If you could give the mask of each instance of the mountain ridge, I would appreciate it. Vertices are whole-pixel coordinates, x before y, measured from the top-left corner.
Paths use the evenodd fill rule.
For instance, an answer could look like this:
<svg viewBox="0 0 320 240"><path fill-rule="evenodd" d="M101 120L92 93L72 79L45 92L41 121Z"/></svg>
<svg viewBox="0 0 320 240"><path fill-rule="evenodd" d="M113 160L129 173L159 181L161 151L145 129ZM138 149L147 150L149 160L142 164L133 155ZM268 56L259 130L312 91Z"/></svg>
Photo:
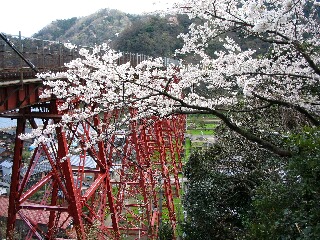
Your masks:
<svg viewBox="0 0 320 240"><path fill-rule="evenodd" d="M187 17L182 15L176 16L170 15L166 16L162 16L155 14L143 14L141 15L125 13L118 10L106 8L84 17L55 20L39 31L32 36L35 38L54 41L69 42L76 45L87 46L99 45L103 43L108 42L116 50L135 53L142 53L153 57L161 56L172 57L176 48L182 47L182 40L177 38L178 34L186 31L190 21Z"/></svg>
<svg viewBox="0 0 320 240"><path fill-rule="evenodd" d="M96 12L91 14L87 16L79 17L74 17L67 19L58 19L52 22L36 33L31 36L37 38L48 40L66 42L70 42L77 45L89 45L100 44L107 41L113 40L117 37L118 33L122 32L124 29L132 25L132 21L137 18L140 18L140 15L127 14L118 10L106 8L107 9L101 9Z"/></svg>

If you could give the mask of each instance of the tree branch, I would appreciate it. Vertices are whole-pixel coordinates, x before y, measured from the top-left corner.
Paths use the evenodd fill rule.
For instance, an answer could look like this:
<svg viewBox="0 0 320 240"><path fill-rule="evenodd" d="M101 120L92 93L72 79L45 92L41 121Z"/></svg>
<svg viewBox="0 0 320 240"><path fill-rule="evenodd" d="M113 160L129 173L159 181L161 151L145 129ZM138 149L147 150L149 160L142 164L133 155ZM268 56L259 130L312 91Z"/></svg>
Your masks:
<svg viewBox="0 0 320 240"><path fill-rule="evenodd" d="M310 67L314 70L316 74L320 75L320 69L311 58L309 54L307 54L301 45L298 41L294 41L293 44L297 51L300 52L305 59L308 63Z"/></svg>
<svg viewBox="0 0 320 240"><path fill-rule="evenodd" d="M309 119L314 126L320 126L320 122L311 115L308 111L303 108L299 106L295 105L285 102L278 100L276 100L268 99L259 95L255 93L253 93L253 96L257 97L259 99L270 103L273 104L279 105L292 108L296 110L302 114Z"/></svg>
<svg viewBox="0 0 320 240"><path fill-rule="evenodd" d="M285 149L280 148L266 140L262 139L259 137L239 127L235 124L231 122L229 118L223 114L217 111L210 109L198 107L196 106L187 105L183 107L188 107L192 108L195 107L199 108L198 111L178 111L177 113L185 114L196 113L203 113L212 114L216 116L222 120L226 125L230 129L250 141L258 144L263 148L268 150L282 157L291 157L292 153L289 151Z"/></svg>
<svg viewBox="0 0 320 240"><path fill-rule="evenodd" d="M283 149L280 148L266 140L262 139L254 134L239 127L235 124L231 122L231 121L227 116L216 110L208 108L209 107L203 107L192 105L186 103L181 99L175 97L166 92L158 92L160 91L154 89L154 91L156 91L164 96L169 98L180 103L181 107L184 107L190 109L196 110L202 113L212 114L216 116L222 120L230 129L244 137L252 142L259 144L262 147L282 157L290 157L293 155L290 151ZM181 110L177 110L174 112L183 114L184 113L188 113Z"/></svg>

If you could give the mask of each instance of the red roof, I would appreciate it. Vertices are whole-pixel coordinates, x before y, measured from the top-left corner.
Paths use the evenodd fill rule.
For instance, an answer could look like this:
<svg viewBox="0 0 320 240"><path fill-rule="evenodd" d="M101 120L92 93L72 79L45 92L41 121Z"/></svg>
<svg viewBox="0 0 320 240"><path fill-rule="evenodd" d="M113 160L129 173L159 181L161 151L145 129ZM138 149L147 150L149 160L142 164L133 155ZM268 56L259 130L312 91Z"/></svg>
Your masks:
<svg viewBox="0 0 320 240"><path fill-rule="evenodd" d="M50 211L38 210L32 210L22 209L18 212L20 212L25 216L29 218L33 221L39 223L37 224L47 225L49 221L49 219ZM7 197L0 196L0 216L3 217L8 217L9 198ZM60 228L65 229L66 229L69 224L71 220L71 217L68 218L69 214L66 212L61 212L59 223ZM17 219L21 219L20 215L18 213L17 215ZM30 202L26 202L26 204L31 204Z"/></svg>

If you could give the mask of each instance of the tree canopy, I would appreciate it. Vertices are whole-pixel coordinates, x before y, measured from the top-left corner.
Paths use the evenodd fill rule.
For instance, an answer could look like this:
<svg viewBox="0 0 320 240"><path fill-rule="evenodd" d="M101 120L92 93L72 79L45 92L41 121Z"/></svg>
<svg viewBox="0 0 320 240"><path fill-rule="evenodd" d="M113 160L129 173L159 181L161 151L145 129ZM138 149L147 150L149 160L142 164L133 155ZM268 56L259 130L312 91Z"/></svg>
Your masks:
<svg viewBox="0 0 320 240"><path fill-rule="evenodd" d="M164 56L165 57L172 57L176 49L182 47L182 39L177 39L178 33L187 31L187 26L190 21L186 15L169 16L165 17L155 15L148 18L141 19L134 22L131 27L127 28L119 34L119 37L112 42L112 46L116 49L124 52L141 53L145 54L149 56L158 57Z"/></svg>
<svg viewBox="0 0 320 240"><path fill-rule="evenodd" d="M292 156L292 152L280 143L287 134L287 130L279 132L277 126L268 125L263 119L270 119L273 115L266 115L258 121L252 121L249 126L243 122L235 122L231 115L242 112L255 112L265 108L280 107L294 111L297 117L310 126L318 126L319 102L319 14L319 4L312 0L261 1L255 0L229 0L205 1L187 0L176 6L175 12L188 15L190 19L201 19L189 25L189 31L180 35L184 43L183 47L176 54L191 54L200 60L195 64L181 63L179 70L173 65L163 68L161 59L148 60L132 68L129 63L118 66L112 64L120 56L106 45L98 47L92 52L85 50L80 51L83 57L69 63L69 73L60 73L67 81L55 80L46 82L52 88L44 94L52 94L67 100L63 107L68 107L75 97L88 105L97 106L95 113L125 106L137 108L139 118L154 115L163 117L178 113L206 113L213 114L219 118L231 129L241 136L278 155L286 157ZM254 39L270 44L265 54L255 54L259 49L250 48L242 49L231 36ZM213 57L207 54L206 49L212 40L222 41L224 49L214 52ZM77 110L80 115L91 114L86 110ZM65 120L70 121L75 118L66 115ZM235 33L222 39L225 33Z"/></svg>
<svg viewBox="0 0 320 240"><path fill-rule="evenodd" d="M183 227L185 234L185 239L247 239L318 239L320 235L319 220L320 213L318 208L319 198L319 147L319 128L306 127L299 133L287 137L286 144L295 149L295 155L289 161L276 156L265 150L244 141L231 131L224 128L217 129L217 134L221 136L217 145L211 149L193 152L185 167L185 175L188 179L186 191L183 199L186 213L186 217Z"/></svg>

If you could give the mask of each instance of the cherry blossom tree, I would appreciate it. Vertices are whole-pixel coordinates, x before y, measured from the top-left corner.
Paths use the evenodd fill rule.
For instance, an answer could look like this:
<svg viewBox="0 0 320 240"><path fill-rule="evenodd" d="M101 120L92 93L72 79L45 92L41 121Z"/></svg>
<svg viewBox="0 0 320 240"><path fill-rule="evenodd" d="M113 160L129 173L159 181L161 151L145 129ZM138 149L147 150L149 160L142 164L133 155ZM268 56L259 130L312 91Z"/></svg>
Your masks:
<svg viewBox="0 0 320 240"><path fill-rule="evenodd" d="M250 112L254 115L255 111L277 108L286 109L296 114L292 116L302 118L304 125L319 126L319 83L320 79L319 52L320 43L319 14L320 9L319 2L311 0L186 0L175 6L174 13L185 14L196 21L190 25L188 33L180 35L184 42L184 46L176 52L180 56L185 54L197 56L197 65L182 61L179 66L171 65L165 66L161 58L142 62L132 67L129 62L124 64L116 64L121 55L114 51L106 44L95 48L91 51L83 49L79 51L82 57L71 62L66 66L70 69L65 73L51 74L46 83L50 88L44 92L43 97L54 95L65 100L60 110L70 109L74 100L81 101L85 107L75 109L63 117L62 123L73 121L82 121L95 114L121 108L135 108L137 112L136 118L147 118L154 115L161 117L169 117L173 114L192 114L197 113L212 114L221 119L224 124L241 136L280 156L292 156L291 151L277 141L288 133L269 124L264 124L264 120L260 119L255 126L247 125L244 121L238 122L232 115ZM239 35L242 40L255 39L268 45L261 53L261 49L244 48L238 43ZM219 40L224 48L211 55L206 51L211 40Z"/></svg>

